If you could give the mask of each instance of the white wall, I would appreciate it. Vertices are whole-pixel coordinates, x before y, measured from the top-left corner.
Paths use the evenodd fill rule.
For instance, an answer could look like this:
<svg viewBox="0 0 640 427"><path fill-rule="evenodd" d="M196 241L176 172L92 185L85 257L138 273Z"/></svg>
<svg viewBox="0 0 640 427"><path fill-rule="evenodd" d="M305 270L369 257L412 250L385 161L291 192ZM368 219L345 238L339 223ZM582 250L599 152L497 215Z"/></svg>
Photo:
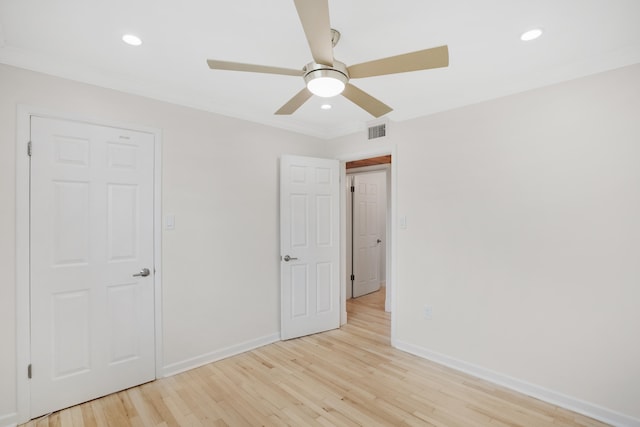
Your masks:
<svg viewBox="0 0 640 427"><path fill-rule="evenodd" d="M220 355L264 340L277 339L279 332L279 273L278 160L281 153L320 156L326 143L310 137L87 85L0 65L0 425L15 422L16 401L15 390L15 169L16 107L18 103L103 120L160 128L163 134L163 212L176 215L176 230L163 232L164 363L167 371L178 370Z"/></svg>
<svg viewBox="0 0 640 427"><path fill-rule="evenodd" d="M640 64L617 70L394 125L389 139L398 149L393 161L397 171L397 214L407 216L408 229L397 229L397 277L394 313L397 328L396 343L399 347L427 356L623 424L640 426ZM334 155L370 150L374 143L357 134L332 141ZM433 320L423 319L423 306L433 306Z"/></svg>

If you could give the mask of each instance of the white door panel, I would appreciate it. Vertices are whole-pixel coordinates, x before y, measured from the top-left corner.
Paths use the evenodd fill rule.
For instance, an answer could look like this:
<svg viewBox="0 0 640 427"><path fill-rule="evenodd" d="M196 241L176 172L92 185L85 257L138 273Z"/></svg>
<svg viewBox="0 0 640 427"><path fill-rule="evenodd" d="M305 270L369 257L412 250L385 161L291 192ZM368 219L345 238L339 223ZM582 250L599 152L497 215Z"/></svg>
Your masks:
<svg viewBox="0 0 640 427"><path fill-rule="evenodd" d="M154 136L146 133L54 119L32 117L31 198L31 360L33 371L31 382L31 413L34 417L155 379L154 326L154 296L153 277L132 277L143 268L153 269L153 194Z"/></svg>
<svg viewBox="0 0 640 427"><path fill-rule="evenodd" d="M353 294L354 298L376 291L380 289L380 228L378 215L379 209L379 192L377 180L370 174L353 175L353 184L355 188L353 200L354 221L353 230L354 258L353 262L355 279L353 283Z"/></svg>
<svg viewBox="0 0 640 427"><path fill-rule="evenodd" d="M282 285L281 319L282 339L288 339L332 329L339 327L340 318L339 283L339 197L338 161L334 160L292 156L283 156L281 160L281 279ZM287 262L287 255L292 258Z"/></svg>

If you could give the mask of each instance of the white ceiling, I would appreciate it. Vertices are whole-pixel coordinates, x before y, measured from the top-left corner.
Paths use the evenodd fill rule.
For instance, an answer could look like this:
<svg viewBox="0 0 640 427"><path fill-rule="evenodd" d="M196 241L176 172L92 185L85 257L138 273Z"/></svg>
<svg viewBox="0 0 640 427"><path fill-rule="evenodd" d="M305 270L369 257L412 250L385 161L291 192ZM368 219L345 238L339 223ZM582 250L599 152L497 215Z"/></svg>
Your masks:
<svg viewBox="0 0 640 427"><path fill-rule="evenodd" d="M332 110L320 110L323 99L314 97L291 116L276 116L272 114L303 87L304 81L299 77L210 70L205 62L207 58L299 69L312 59L292 0L0 0L0 62L12 65L283 128L327 139L359 130L373 117L342 97L331 98ZM640 62L640 0L329 0L331 24L343 34L334 51L336 58L349 65L445 44L449 46L450 66L446 68L355 80L351 82L395 109L388 119L400 121ZM536 26L545 30L542 38L525 44L519 38L521 33ZM133 48L120 41L123 33L139 34L144 44Z"/></svg>

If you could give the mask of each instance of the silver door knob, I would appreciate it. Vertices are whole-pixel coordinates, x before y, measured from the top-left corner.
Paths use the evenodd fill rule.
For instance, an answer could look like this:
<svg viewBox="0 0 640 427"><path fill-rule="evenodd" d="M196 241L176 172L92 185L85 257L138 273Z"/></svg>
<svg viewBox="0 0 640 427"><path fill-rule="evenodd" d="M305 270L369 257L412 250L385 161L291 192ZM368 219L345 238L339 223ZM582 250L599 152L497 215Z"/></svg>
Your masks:
<svg viewBox="0 0 640 427"><path fill-rule="evenodd" d="M133 274L133 277L145 277L150 275L150 270L147 268L143 268L139 273Z"/></svg>
<svg viewBox="0 0 640 427"><path fill-rule="evenodd" d="M288 256L290 255L285 255L283 259L287 262L291 260L298 260L298 258L292 257Z"/></svg>

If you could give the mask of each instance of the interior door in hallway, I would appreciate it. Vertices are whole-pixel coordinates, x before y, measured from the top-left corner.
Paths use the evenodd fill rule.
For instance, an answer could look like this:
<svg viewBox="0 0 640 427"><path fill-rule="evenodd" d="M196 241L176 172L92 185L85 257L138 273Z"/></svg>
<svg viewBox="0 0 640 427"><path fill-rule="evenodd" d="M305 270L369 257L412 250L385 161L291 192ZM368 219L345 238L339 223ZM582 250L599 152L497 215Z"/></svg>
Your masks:
<svg viewBox="0 0 640 427"><path fill-rule="evenodd" d="M30 235L31 265L31 346L30 415L34 417L155 379L153 230L154 216L154 134L49 118L31 117L31 231Z"/></svg>
<svg viewBox="0 0 640 427"><path fill-rule="evenodd" d="M380 233L379 200L380 193L379 182L373 173L353 174L353 222L352 226L353 238L353 273L355 277L353 281L353 294L354 298L380 290L380 275L380 246L382 242Z"/></svg>
<svg viewBox="0 0 640 427"><path fill-rule="evenodd" d="M339 186L339 162L335 160L293 156L282 156L281 161L280 200L281 232L281 339L288 339L337 328L340 326L340 295Z"/></svg>

